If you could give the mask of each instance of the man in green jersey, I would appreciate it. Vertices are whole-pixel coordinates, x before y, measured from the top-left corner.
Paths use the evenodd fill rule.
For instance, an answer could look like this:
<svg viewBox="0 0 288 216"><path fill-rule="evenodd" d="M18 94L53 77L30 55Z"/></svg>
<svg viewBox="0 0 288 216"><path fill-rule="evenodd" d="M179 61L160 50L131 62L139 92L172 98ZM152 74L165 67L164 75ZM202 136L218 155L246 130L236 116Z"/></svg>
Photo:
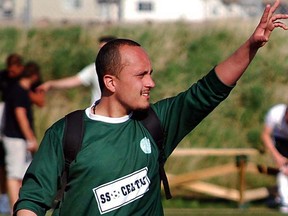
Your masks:
<svg viewBox="0 0 288 216"><path fill-rule="evenodd" d="M132 215L159 216L163 215L161 200L158 156L159 151L152 137L145 127L136 118L131 118L133 111L146 109L151 106L160 120L166 135L165 142L165 157L168 158L179 142L221 102L228 96L233 87L244 72L256 54L259 48L265 45L272 31L276 28L288 29L280 20L287 19L288 15L274 13L280 2L277 0L273 6L267 5L259 24L249 39L229 57L214 68L205 76L187 90L173 97L162 100L150 105L150 91L156 86L151 76L153 71L149 57L143 48L136 42L125 39L117 39L109 42L101 48L96 59L96 68L102 93L101 99L85 110L84 123L85 131L81 149L76 158L71 164L69 172L69 181L62 201L59 208L59 215L72 216L119 215L124 216ZM34 215L43 215L51 207L59 182L64 165L62 142L64 123L63 118L47 130L39 149L26 173L17 203L14 207L14 214L19 216Z"/></svg>

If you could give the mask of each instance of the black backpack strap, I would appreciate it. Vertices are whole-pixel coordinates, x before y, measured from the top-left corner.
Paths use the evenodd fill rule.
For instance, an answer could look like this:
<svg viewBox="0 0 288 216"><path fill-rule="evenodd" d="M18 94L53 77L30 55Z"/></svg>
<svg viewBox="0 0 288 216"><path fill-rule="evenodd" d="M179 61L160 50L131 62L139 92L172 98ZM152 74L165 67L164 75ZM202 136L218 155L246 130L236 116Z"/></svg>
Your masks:
<svg viewBox="0 0 288 216"><path fill-rule="evenodd" d="M80 150L82 145L82 141L84 132L84 123L83 118L84 110L77 110L70 113L65 116L65 125L63 138L62 142L64 158L65 160L65 169L64 167L63 173L61 177L61 189L58 190L55 201L57 203L54 203L54 208L59 204L61 200L65 190L69 174L69 168L72 161L76 158L77 154Z"/></svg>
<svg viewBox="0 0 288 216"><path fill-rule="evenodd" d="M156 143L158 147L160 153L159 154L159 168L160 180L161 178L163 184L166 197L166 199L171 199L172 197L170 190L168 180L165 172L164 165L166 160L165 156L164 147L163 141L164 143L164 132L160 121L158 117L152 108L150 107L146 113L144 118L142 117L140 121L144 125L151 135Z"/></svg>
<svg viewBox="0 0 288 216"><path fill-rule="evenodd" d="M63 149L65 161L65 169L69 168L71 162L75 159L77 154L80 150L82 145L82 141L84 132L84 128L83 115L84 111L82 110L77 110L70 113L65 116L65 127L63 139Z"/></svg>

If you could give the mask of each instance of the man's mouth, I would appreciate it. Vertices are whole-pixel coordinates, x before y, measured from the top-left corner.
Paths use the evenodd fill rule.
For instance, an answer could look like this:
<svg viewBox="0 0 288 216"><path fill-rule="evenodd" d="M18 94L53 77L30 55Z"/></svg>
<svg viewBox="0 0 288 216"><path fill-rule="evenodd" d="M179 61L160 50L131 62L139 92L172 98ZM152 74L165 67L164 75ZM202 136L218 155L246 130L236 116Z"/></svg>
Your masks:
<svg viewBox="0 0 288 216"><path fill-rule="evenodd" d="M142 97L143 96L147 98L151 97L150 96L150 91L143 91L142 93Z"/></svg>

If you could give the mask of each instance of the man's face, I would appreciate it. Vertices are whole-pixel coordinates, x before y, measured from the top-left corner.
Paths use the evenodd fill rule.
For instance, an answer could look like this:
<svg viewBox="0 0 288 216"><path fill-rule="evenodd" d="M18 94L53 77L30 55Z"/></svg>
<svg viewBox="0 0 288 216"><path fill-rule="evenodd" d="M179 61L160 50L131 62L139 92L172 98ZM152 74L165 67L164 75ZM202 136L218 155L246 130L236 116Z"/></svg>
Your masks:
<svg viewBox="0 0 288 216"><path fill-rule="evenodd" d="M149 107L150 103L150 90L156 86L151 76L152 72L152 68L150 60L143 48L135 46L124 46L120 48L121 60L121 65L122 69L116 77L115 82L115 94L118 101L124 109L128 112L138 109L145 109Z"/></svg>
<svg viewBox="0 0 288 216"><path fill-rule="evenodd" d="M20 76L23 71L24 67L23 65L19 64L14 64L16 65L12 65L8 68L9 72L9 77L14 78L16 78Z"/></svg>

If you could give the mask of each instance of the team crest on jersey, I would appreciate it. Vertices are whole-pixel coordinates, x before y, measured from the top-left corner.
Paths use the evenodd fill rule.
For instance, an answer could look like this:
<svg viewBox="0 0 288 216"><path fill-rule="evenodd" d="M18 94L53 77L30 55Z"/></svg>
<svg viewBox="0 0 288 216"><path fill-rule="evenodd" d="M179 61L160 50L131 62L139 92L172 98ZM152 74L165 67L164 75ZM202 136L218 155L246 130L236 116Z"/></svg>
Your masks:
<svg viewBox="0 0 288 216"><path fill-rule="evenodd" d="M150 180L147 175L148 171L147 167L139 170L128 175L105 184L95 188L93 190L98 206L100 213L103 214L120 208L142 197L149 190Z"/></svg>
<svg viewBox="0 0 288 216"><path fill-rule="evenodd" d="M151 145L150 140L146 137L144 137L140 142L140 146L142 150L145 154L151 154Z"/></svg>

